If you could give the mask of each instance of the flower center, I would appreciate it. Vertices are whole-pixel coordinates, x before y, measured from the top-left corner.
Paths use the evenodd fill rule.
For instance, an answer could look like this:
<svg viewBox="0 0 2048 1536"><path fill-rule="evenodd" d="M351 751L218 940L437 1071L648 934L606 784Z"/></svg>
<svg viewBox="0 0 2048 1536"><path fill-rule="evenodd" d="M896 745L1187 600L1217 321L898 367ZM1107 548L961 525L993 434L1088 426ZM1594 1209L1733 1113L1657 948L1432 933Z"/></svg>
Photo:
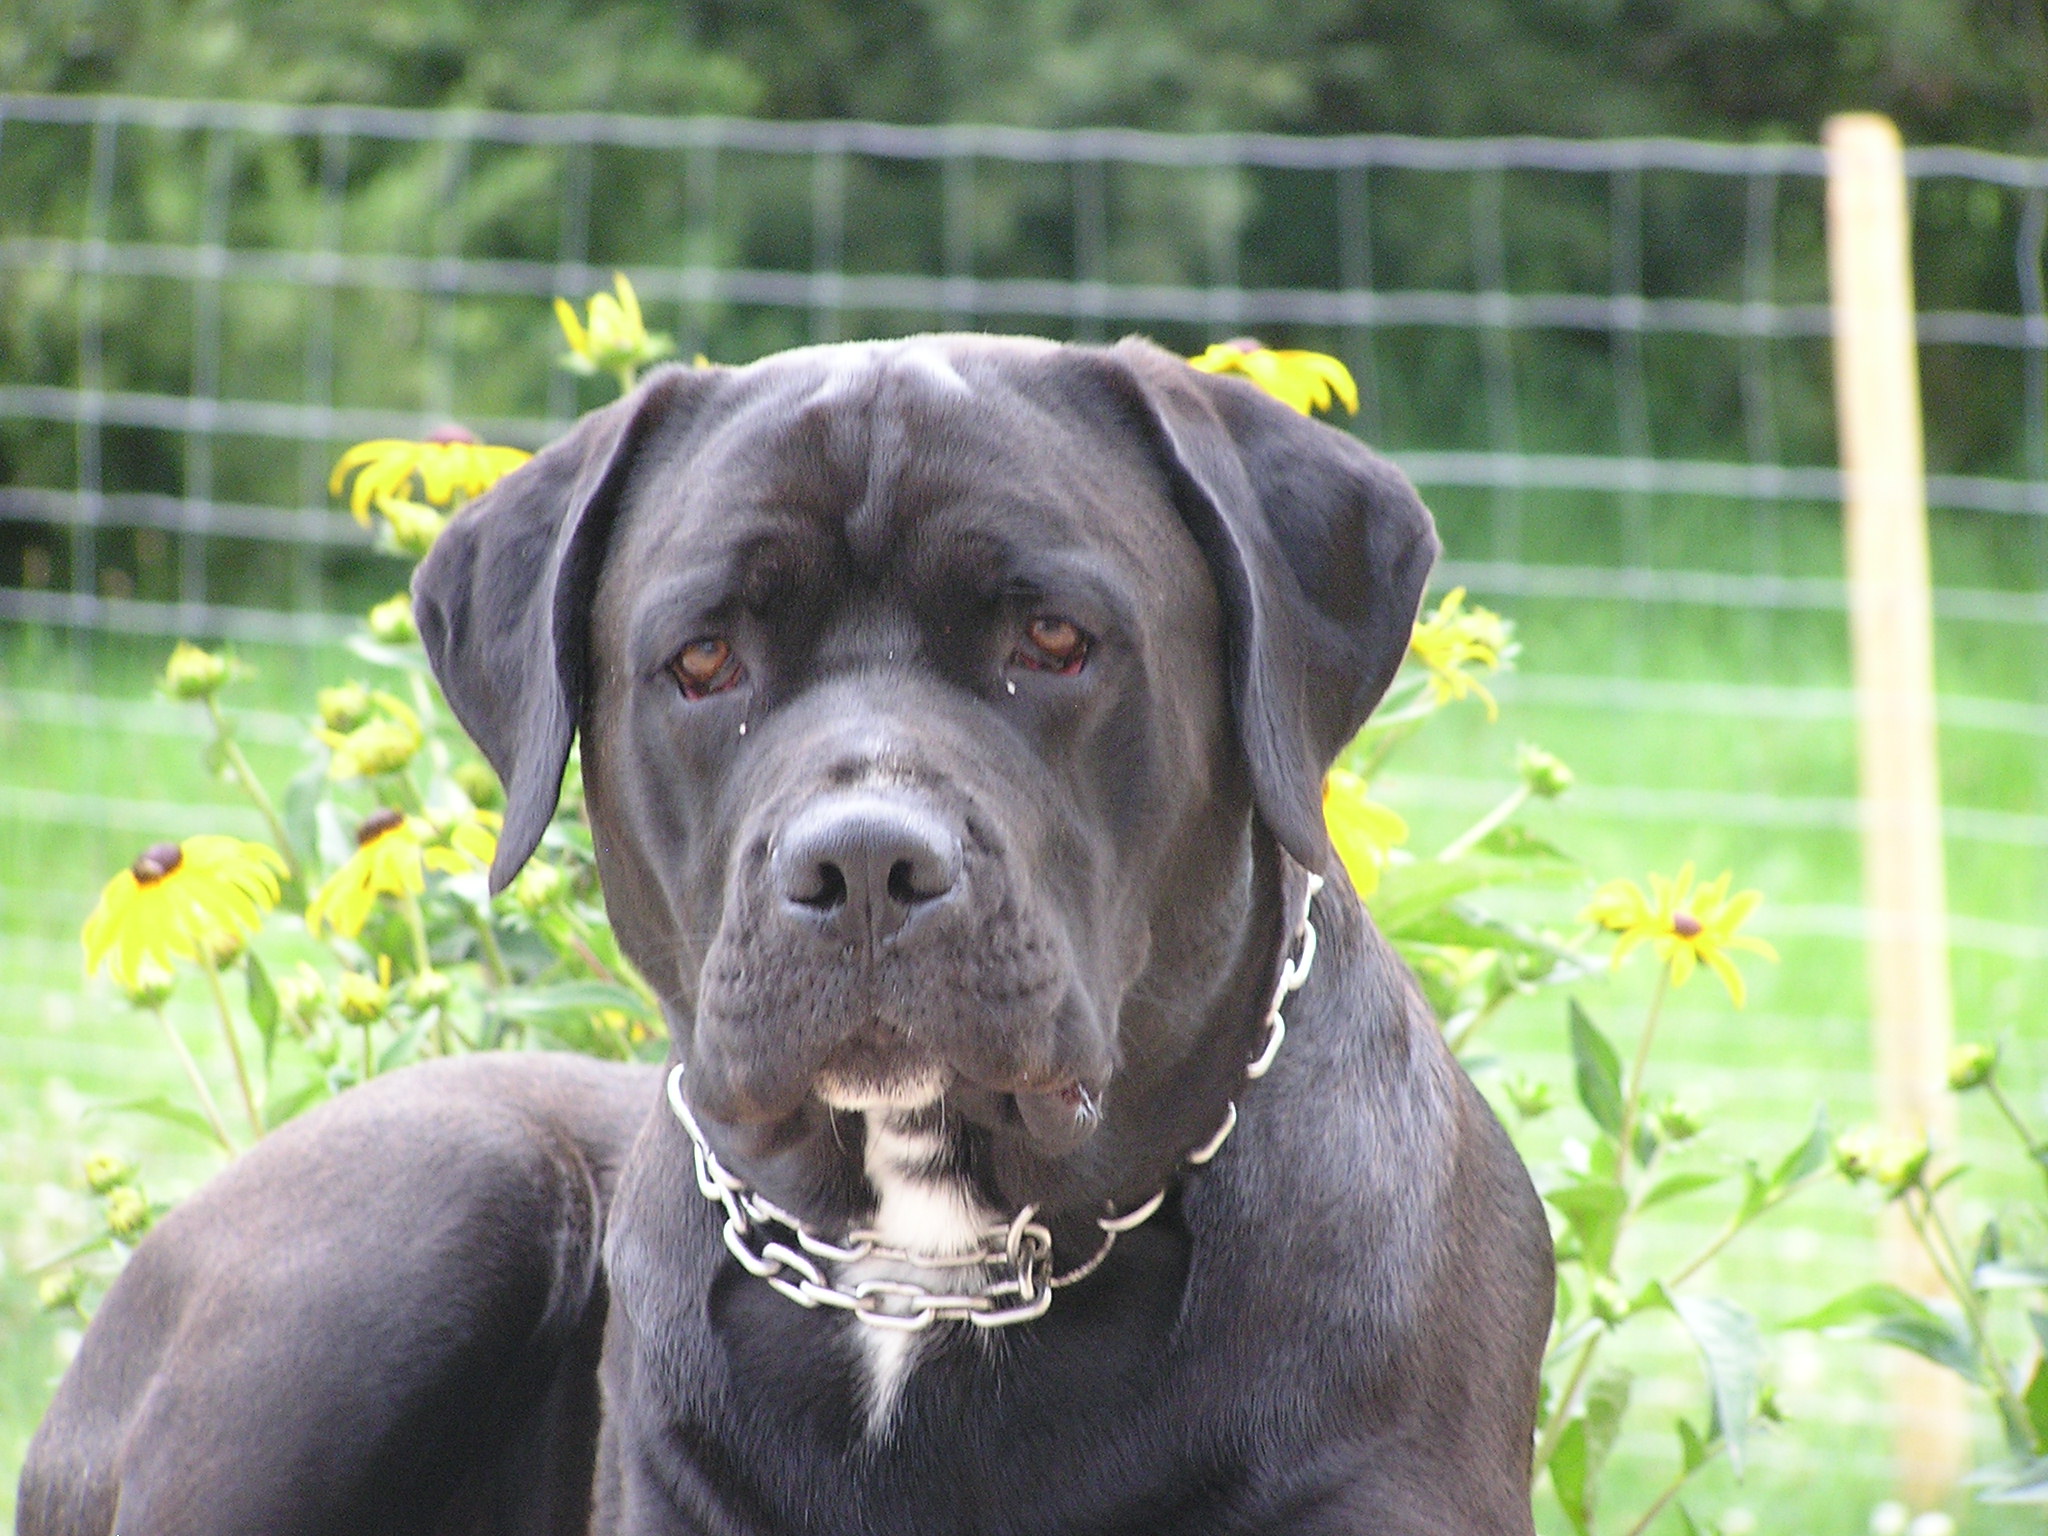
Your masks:
<svg viewBox="0 0 2048 1536"><path fill-rule="evenodd" d="M406 818L403 812L387 807L374 812L360 824L357 837L359 847L367 845L403 824Z"/></svg>
<svg viewBox="0 0 2048 1536"><path fill-rule="evenodd" d="M147 886L158 882L176 870L182 863L182 851L179 844L172 842L150 845L131 866L131 872L138 885Z"/></svg>
<svg viewBox="0 0 2048 1536"><path fill-rule="evenodd" d="M1227 340L1223 345L1243 354L1251 354L1266 350L1265 343L1255 337L1241 336Z"/></svg>
<svg viewBox="0 0 2048 1536"><path fill-rule="evenodd" d="M1671 920L1672 929L1679 937L1689 939L1697 936L1703 931L1702 924L1691 914L1681 911L1674 914Z"/></svg>
<svg viewBox="0 0 2048 1536"><path fill-rule="evenodd" d="M456 444L477 444L481 441L476 434L461 426L452 423L443 426L428 435L425 441L439 445Z"/></svg>

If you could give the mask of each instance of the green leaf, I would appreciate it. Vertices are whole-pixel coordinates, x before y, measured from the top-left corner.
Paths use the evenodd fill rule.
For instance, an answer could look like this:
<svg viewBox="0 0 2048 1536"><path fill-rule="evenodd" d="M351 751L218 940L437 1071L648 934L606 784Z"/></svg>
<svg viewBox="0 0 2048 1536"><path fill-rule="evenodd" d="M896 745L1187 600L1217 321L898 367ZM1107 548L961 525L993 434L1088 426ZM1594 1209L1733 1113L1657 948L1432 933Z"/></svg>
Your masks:
<svg viewBox="0 0 2048 1536"><path fill-rule="evenodd" d="M622 986L591 980L580 980L518 989L498 994L489 1001L493 1011L505 1017L523 1020L541 1020L559 1014L588 1014L603 1009L620 1010L633 1017L645 1019L649 1016L648 1009L638 994Z"/></svg>
<svg viewBox="0 0 2048 1536"><path fill-rule="evenodd" d="M1568 1022L1578 1096L1593 1121L1611 1135L1619 1136L1623 1112L1620 1063L1616 1051L1574 997L1568 1001Z"/></svg>
<svg viewBox="0 0 2048 1536"><path fill-rule="evenodd" d="M2044 1358L2036 1367L2024 1392L2023 1401L2036 1448L2048 1446L2048 1358Z"/></svg>
<svg viewBox="0 0 2048 1536"><path fill-rule="evenodd" d="M2000 1262L2003 1256L2001 1234L1996 1218L1986 1222L1980 1233L1971 1265L1972 1273Z"/></svg>
<svg viewBox="0 0 2048 1536"><path fill-rule="evenodd" d="M2048 1456L2034 1460L2011 1463L1988 1469L1973 1480L1988 1483L1989 1490L1979 1495L1980 1502L1991 1504L2022 1505L2048 1505Z"/></svg>
<svg viewBox="0 0 2048 1536"><path fill-rule="evenodd" d="M316 758L289 780L283 793L281 816L294 862L303 870L309 869L318 843L317 809L330 787L323 761Z"/></svg>
<svg viewBox="0 0 2048 1536"><path fill-rule="evenodd" d="M278 999L266 968L254 949L246 952L246 976L248 1008L263 1044L263 1063L267 1080L275 1047L279 1015Z"/></svg>
<svg viewBox="0 0 2048 1536"><path fill-rule="evenodd" d="M1734 1303L1718 1298L1676 1297L1673 1304L1681 1322L1701 1352L1714 1413L1711 1427L1726 1440L1730 1462L1739 1477L1742 1470L1743 1451L1758 1387L1758 1374L1763 1356L1762 1336L1754 1319Z"/></svg>
<svg viewBox="0 0 2048 1536"><path fill-rule="evenodd" d="M1709 1456L1711 1442L1702 1438L1686 1418L1681 1417L1676 1420L1676 1428L1680 1443L1682 1469L1688 1476L1705 1464Z"/></svg>
<svg viewBox="0 0 2048 1536"><path fill-rule="evenodd" d="M1590 1486L1587 1471L1587 1432L1585 1418L1572 1419L1560 1437L1554 1449L1549 1465L1553 1489L1568 1520L1578 1536L1591 1536Z"/></svg>
<svg viewBox="0 0 2048 1536"><path fill-rule="evenodd" d="M1511 823L1494 829L1476 845L1475 851L1498 858L1552 863L1574 871L1580 868L1579 862L1566 852L1515 824Z"/></svg>
<svg viewBox="0 0 2048 1536"><path fill-rule="evenodd" d="M1831 1155L1831 1142L1824 1105L1816 1105L1808 1136L1779 1163L1768 1181L1767 1193L1776 1194L1825 1166Z"/></svg>
<svg viewBox="0 0 2048 1536"><path fill-rule="evenodd" d="M1420 922L1451 901L1477 890L1500 885L1569 882L1579 878L1575 868L1525 860L1494 857L1473 853L1448 863L1429 858L1388 866L1381 872L1381 885L1367 905L1378 927L1390 938L1404 936L1409 925Z"/></svg>
<svg viewBox="0 0 2048 1536"><path fill-rule="evenodd" d="M1687 1509L1681 1502L1673 1506L1681 1526L1683 1536L1702 1536L1702 1532Z"/></svg>
<svg viewBox="0 0 2048 1536"><path fill-rule="evenodd" d="M142 1114L189 1131L215 1146L219 1146L219 1138L210 1122L199 1112L177 1103L162 1095L152 1095L113 1102L99 1107L106 1112L130 1112Z"/></svg>
<svg viewBox="0 0 2048 1536"><path fill-rule="evenodd" d="M1632 1380L1630 1373L1618 1369L1602 1373L1592 1382L1585 1395L1584 1419L1586 1424L1587 1501L1589 1517L1596 1499L1599 1475L1619 1435L1629 1402Z"/></svg>
<svg viewBox="0 0 2048 1536"><path fill-rule="evenodd" d="M1693 1170L1671 1174L1655 1183L1642 1199L1639 1209L1645 1211L1665 1202L1711 1187L1721 1182L1726 1175L1704 1170Z"/></svg>
<svg viewBox="0 0 2048 1536"><path fill-rule="evenodd" d="M418 1054L432 1011L428 1015L416 1020L395 1038L376 1059L376 1070L379 1075L407 1063Z"/></svg>
<svg viewBox="0 0 2048 1536"><path fill-rule="evenodd" d="M1610 1183L1583 1183L1562 1186L1546 1193L1545 1197L1564 1217L1579 1241L1587 1266L1596 1273L1605 1274L1610 1266L1627 1202L1623 1190Z"/></svg>
<svg viewBox="0 0 2048 1536"><path fill-rule="evenodd" d="M1911 1351L1950 1369L1976 1385L1983 1385L1984 1373L1963 1327L1925 1302L1890 1284L1872 1283L1854 1289L1812 1313L1780 1325L1853 1337L1865 1337Z"/></svg>
<svg viewBox="0 0 2048 1536"><path fill-rule="evenodd" d="M376 665L400 669L430 676L423 652L386 645L363 632L346 636L345 645L357 656Z"/></svg>

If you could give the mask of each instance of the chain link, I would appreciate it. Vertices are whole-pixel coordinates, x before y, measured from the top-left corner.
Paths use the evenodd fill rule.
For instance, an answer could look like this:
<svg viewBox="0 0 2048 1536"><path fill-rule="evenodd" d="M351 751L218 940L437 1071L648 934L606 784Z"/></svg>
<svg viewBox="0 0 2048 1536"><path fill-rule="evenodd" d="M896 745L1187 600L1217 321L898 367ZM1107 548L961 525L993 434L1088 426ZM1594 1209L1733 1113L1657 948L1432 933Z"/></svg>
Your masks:
<svg viewBox="0 0 2048 1536"><path fill-rule="evenodd" d="M724 1209L723 1243L745 1270L802 1307L846 1310L867 1327L917 1333L940 1321L964 1321L986 1329L1038 1319L1050 1307L1054 1292L1087 1278L1105 1261L1119 1236L1153 1217L1166 1198L1165 1186L1125 1215L1107 1211L1095 1221L1103 1239L1091 1257L1063 1275L1052 1271L1052 1233L1028 1204L1008 1222L983 1229L974 1248L958 1253L926 1253L885 1244L873 1229L855 1228L839 1244L754 1190L724 1167L685 1101L680 1062L667 1074L667 1103L692 1140L696 1183L704 1198ZM1317 954L1317 937L1309 912L1324 880L1310 872L1293 954L1285 958L1266 1017L1267 1034L1259 1052L1246 1066L1247 1081L1256 1081L1268 1072L1286 1036L1283 1005L1306 982ZM980 1271L977 1282L948 1291L936 1291L912 1279L868 1278L843 1287L821 1265L846 1265L873 1259L923 1271ZM1234 1099L1212 1137L1184 1158L1191 1167L1205 1165L1217 1154L1239 1121Z"/></svg>

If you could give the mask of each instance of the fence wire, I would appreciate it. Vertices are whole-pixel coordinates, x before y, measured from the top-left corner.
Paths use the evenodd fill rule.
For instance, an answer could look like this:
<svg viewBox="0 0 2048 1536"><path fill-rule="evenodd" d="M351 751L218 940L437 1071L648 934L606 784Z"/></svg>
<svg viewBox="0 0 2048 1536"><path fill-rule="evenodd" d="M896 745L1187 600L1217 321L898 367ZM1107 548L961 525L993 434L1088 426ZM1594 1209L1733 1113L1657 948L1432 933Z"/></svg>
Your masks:
<svg viewBox="0 0 2048 1536"><path fill-rule="evenodd" d="M1187 349L1236 332L1338 352L1361 380L1360 428L1433 496L1452 536L1444 578L1500 598L1728 613L1767 647L1770 615L1845 610L1838 548L1813 534L1841 494L1831 426L1818 147L1635 140L1328 138L479 113L23 95L0 103L0 549L0 620L75 632L330 645L378 568L365 532L326 502L326 467L350 440L421 433L455 416L491 439L538 446L593 400L551 362L546 298L592 292L620 269L689 351L737 361L777 345L925 328L988 328L1087 338L1140 330ZM1949 149L1909 153L1918 213L1939 618L1966 643L2039 651L2048 640L2048 162ZM1529 675L1516 686L1559 705L1654 707L1678 697L1706 717L1846 719L1845 689L1673 683L1646 675L1653 616L1612 636L1619 678ZM1849 801L1614 786L1589 800L1617 816L1847 829ZM1949 834L2025 853L2048 845L2048 818L2030 808L1956 805ZM1943 699L1944 726L2038 741L2048 697ZM2032 913L1958 935L2009 956L2037 958L2048 940ZM19 792L9 813L34 820L89 815L92 801ZM1992 558L1943 558L1989 539Z"/></svg>

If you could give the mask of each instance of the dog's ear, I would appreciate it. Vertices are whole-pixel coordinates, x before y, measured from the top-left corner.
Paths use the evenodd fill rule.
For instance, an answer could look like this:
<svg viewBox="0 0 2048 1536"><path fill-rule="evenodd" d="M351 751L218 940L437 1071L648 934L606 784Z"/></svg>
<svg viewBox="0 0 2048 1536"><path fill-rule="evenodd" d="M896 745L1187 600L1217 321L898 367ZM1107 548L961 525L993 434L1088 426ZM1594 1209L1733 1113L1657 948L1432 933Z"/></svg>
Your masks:
<svg viewBox="0 0 2048 1536"><path fill-rule="evenodd" d="M1404 657L1426 581L1439 549L1432 517L1402 472L1346 433L1302 416L1246 381L1199 372L1152 344L1133 338L1109 353L1138 387L1144 417L1182 512L1211 569L1222 600L1233 707L1260 814L1290 855L1310 870L1324 869L1329 853L1321 806L1322 776L1385 693Z"/></svg>
<svg viewBox="0 0 2048 1536"><path fill-rule="evenodd" d="M415 574L412 585L416 621L429 661L455 715L497 772L506 789L505 817L490 875L491 890L502 890L535 850L556 808L571 743L583 706L588 665L588 616L620 499L643 443L710 387L714 371L671 368L655 373L624 399L584 416L572 429L462 510L449 524Z"/></svg>

